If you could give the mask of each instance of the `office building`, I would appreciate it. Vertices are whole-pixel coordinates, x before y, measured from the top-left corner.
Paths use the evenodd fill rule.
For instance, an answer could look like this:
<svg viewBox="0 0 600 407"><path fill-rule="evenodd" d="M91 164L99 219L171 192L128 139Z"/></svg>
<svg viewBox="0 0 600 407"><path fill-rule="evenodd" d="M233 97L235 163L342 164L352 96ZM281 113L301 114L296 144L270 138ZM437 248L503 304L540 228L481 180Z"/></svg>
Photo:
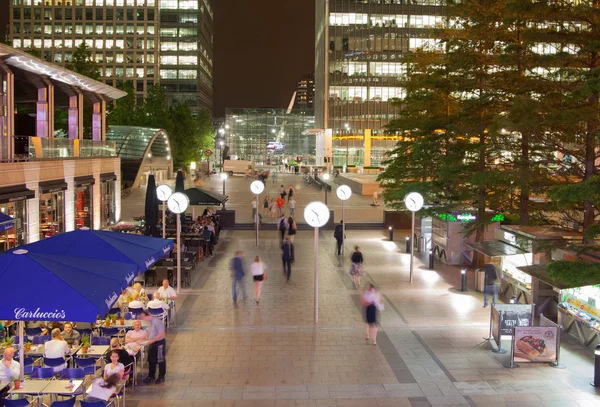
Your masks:
<svg viewBox="0 0 600 407"><path fill-rule="evenodd" d="M195 112L201 108L212 109L212 9L209 0L13 0L10 6L9 38L15 48L28 49L32 47L40 51L43 58L47 61L63 65L71 60L74 48L85 42L91 49L93 59L99 64L102 81L109 85L119 87L126 81L132 81L137 95L142 98L149 87L160 82L170 102L187 101Z"/></svg>
<svg viewBox="0 0 600 407"><path fill-rule="evenodd" d="M397 140L396 136L383 134L383 128L395 116L394 108L389 104L390 99L404 96L402 84L406 74L406 66L402 62L402 53L419 49L430 42L428 30L443 25L443 0L417 0L409 2L402 0L374 0L364 1L332 0L317 0L316 16L315 127L325 131L326 145L330 146L333 165L380 165L386 152L393 149Z"/></svg>
<svg viewBox="0 0 600 407"><path fill-rule="evenodd" d="M294 106L295 108L304 109L313 109L314 105L314 91L315 93L314 74L313 73L302 76L298 81Z"/></svg>

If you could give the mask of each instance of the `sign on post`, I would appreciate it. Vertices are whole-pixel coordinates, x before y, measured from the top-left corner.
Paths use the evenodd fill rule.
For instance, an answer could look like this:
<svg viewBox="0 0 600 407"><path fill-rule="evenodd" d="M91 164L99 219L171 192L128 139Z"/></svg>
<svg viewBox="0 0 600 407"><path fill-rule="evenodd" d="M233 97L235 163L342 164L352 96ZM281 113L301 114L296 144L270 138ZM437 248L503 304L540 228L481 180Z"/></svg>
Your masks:
<svg viewBox="0 0 600 407"><path fill-rule="evenodd" d="M529 327L516 327L514 330L514 353L513 358L515 362L528 363L555 363L557 360L559 344L558 341L559 336L558 331L558 327L554 326L531 326Z"/></svg>

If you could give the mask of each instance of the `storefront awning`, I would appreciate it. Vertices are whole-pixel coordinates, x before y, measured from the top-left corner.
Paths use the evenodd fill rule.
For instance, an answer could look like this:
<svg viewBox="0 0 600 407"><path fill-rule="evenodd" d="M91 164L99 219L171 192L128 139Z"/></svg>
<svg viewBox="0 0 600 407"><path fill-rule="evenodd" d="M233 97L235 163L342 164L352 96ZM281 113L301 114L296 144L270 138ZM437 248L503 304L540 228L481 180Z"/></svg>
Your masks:
<svg viewBox="0 0 600 407"><path fill-rule="evenodd" d="M489 241L470 243L466 243L466 246L489 257L498 257L514 255L526 254L528 252L498 240Z"/></svg>
<svg viewBox="0 0 600 407"><path fill-rule="evenodd" d="M64 179L60 180L54 180L50 181L40 182L39 186L40 188L40 194L63 191L67 190L68 186Z"/></svg>
<svg viewBox="0 0 600 407"><path fill-rule="evenodd" d="M29 199L35 197L35 192L27 188L24 183L20 185L18 185L0 188L0 203L5 203Z"/></svg>
<svg viewBox="0 0 600 407"><path fill-rule="evenodd" d="M104 173L100 175L100 178L101 182L115 181L117 178L116 174L114 173Z"/></svg>
<svg viewBox="0 0 600 407"><path fill-rule="evenodd" d="M95 183L95 178L92 176L83 176L79 177L75 177L74 179L75 187L80 187L90 185L94 185Z"/></svg>
<svg viewBox="0 0 600 407"><path fill-rule="evenodd" d="M554 279L547 275L546 270L546 264L542 264L538 265L526 266L517 267L517 269L550 285L557 289L564 290L564 289L577 288L581 286L595 285L600 284L600 276L587 282L584 284L575 286L568 284L556 279Z"/></svg>

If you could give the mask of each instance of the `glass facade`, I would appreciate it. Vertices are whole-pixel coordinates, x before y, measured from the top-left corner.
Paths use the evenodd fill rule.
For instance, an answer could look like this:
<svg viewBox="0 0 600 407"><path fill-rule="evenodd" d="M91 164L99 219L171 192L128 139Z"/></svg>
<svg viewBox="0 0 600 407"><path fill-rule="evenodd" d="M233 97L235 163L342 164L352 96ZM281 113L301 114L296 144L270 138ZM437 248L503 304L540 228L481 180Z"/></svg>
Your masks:
<svg viewBox="0 0 600 407"><path fill-rule="evenodd" d="M289 112L284 109L226 109L225 133L226 144L230 149L230 155L232 159L248 160L253 161L258 165L280 165L293 161L298 161L306 165L316 165L315 157L316 137L306 132L314 127L313 110L293 109Z"/></svg>
<svg viewBox="0 0 600 407"><path fill-rule="evenodd" d="M101 228L105 228L116 223L116 205L115 201L116 181L105 181L101 183Z"/></svg>
<svg viewBox="0 0 600 407"><path fill-rule="evenodd" d="M27 237L27 200L18 200L16 201L0 204L0 212L1 212L15 219L14 227L0 234L0 251L5 251L26 243Z"/></svg>
<svg viewBox="0 0 600 407"><path fill-rule="evenodd" d="M75 188L76 200L75 198L76 210L75 216L76 228L79 229L85 227L92 229L93 228L92 219L93 208L92 205L92 185L86 185L79 187Z"/></svg>
<svg viewBox="0 0 600 407"><path fill-rule="evenodd" d="M65 211L64 204L64 191L59 191L40 194L40 239L42 239L62 233L65 231L65 219L64 215Z"/></svg>

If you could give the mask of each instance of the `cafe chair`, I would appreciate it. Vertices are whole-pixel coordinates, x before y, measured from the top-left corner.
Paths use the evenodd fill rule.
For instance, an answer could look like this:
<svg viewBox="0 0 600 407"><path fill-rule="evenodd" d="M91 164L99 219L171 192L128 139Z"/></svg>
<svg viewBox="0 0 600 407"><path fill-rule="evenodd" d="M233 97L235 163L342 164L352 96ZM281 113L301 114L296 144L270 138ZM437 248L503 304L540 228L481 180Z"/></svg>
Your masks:
<svg viewBox="0 0 600 407"><path fill-rule="evenodd" d="M91 336L92 334L92 330L88 328L82 329L76 328L75 331L79 332L80 336L86 335Z"/></svg>
<svg viewBox="0 0 600 407"><path fill-rule="evenodd" d="M80 406L83 407L107 407L113 405L114 405L114 400L109 401L107 404L101 401L93 402L80 400Z"/></svg>
<svg viewBox="0 0 600 407"><path fill-rule="evenodd" d="M50 379L54 378L54 369L51 367L34 367L30 377L33 379ZM63 362L64 364L64 360L63 358Z"/></svg>
<svg viewBox="0 0 600 407"><path fill-rule="evenodd" d="M101 330L102 336L111 338L110 337L118 335L120 331L120 328L108 328L102 327Z"/></svg>
<svg viewBox="0 0 600 407"><path fill-rule="evenodd" d="M31 375L32 372L36 361L33 358L29 357L25 357L24 360L24 375ZM18 362L19 360L19 355L14 355L17 356L13 359Z"/></svg>
<svg viewBox="0 0 600 407"><path fill-rule="evenodd" d="M72 397L72 398L62 401L55 401L49 406L52 407L74 407L75 405L76 400L75 397Z"/></svg>
<svg viewBox="0 0 600 407"><path fill-rule="evenodd" d="M14 399L16 400L4 398L3 401L5 407L25 407L31 405L31 402L27 399L26 398Z"/></svg>
<svg viewBox="0 0 600 407"><path fill-rule="evenodd" d="M110 345L110 342L111 338L102 336L103 337L92 337L91 340L91 345Z"/></svg>
<svg viewBox="0 0 600 407"><path fill-rule="evenodd" d="M43 357L43 361L44 367L56 368L57 367L65 366L66 362L65 358L51 358ZM70 358L71 357L67 358L70 359Z"/></svg>
<svg viewBox="0 0 600 407"><path fill-rule="evenodd" d="M126 313L125 314L124 320L125 318L125 320L129 320L133 319L133 314L132 312L128 312Z"/></svg>
<svg viewBox="0 0 600 407"><path fill-rule="evenodd" d="M137 316L143 313L144 310L143 307L135 308L131 308L130 306L129 310L132 315Z"/></svg>
<svg viewBox="0 0 600 407"><path fill-rule="evenodd" d="M38 327L33 327L31 328L25 328L25 332L27 336L33 336L40 335L42 331L42 329Z"/></svg>
<svg viewBox="0 0 600 407"><path fill-rule="evenodd" d="M97 364L98 358L88 357L87 358L75 357L74 360L75 366L84 370L84 375L95 375L99 367Z"/></svg>
<svg viewBox="0 0 600 407"><path fill-rule="evenodd" d="M61 379L74 380L85 380L85 372L83 368L66 368L62 370ZM76 397L84 394L84 390L83 385L78 392L74 393L66 393L58 394L58 396L63 397Z"/></svg>
<svg viewBox="0 0 600 407"><path fill-rule="evenodd" d="M34 336L32 339L32 344L37 345L42 345L51 340L51 336L49 335L44 336L38 335L39 336Z"/></svg>
<svg viewBox="0 0 600 407"><path fill-rule="evenodd" d="M13 344L15 344L15 345L19 344L19 336L11 336L12 341L13 339Z"/></svg>

